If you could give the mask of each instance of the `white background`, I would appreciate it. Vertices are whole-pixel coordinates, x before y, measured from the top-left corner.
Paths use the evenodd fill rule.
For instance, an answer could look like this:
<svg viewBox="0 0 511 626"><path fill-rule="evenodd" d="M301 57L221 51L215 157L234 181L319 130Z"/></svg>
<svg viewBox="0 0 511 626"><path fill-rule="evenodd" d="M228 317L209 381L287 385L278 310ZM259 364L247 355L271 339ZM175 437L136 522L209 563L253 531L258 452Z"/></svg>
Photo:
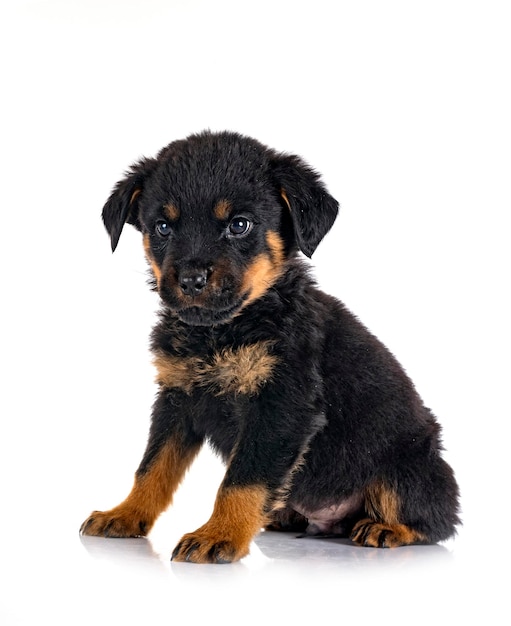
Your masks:
<svg viewBox="0 0 511 626"><path fill-rule="evenodd" d="M511 22L505 1L356 1L54 0L3 2L0 12L1 287L0 355L2 367L0 459L2 502L0 620L2 624L63 623L175 622L180 618L233 623L252 619L339 621L355 619L386 623L510 623L504 594L510 558L509 507L509 210L511 206ZM113 257L100 220L101 206L126 167L143 155L153 156L164 144L205 128L234 130L251 135L277 149L299 154L318 170L342 207L338 220L312 260L319 285L345 302L396 354L443 425L446 454L461 484L464 525L456 539L441 547L381 551L353 548L344 543L262 537L244 563L221 567L168 563L178 537L207 520L223 469L206 450L189 474L171 509L157 524L149 541L80 541L77 528L93 508L109 508L125 497L144 449L155 386L146 344L158 299L146 289L146 268L138 233L127 228Z"/></svg>

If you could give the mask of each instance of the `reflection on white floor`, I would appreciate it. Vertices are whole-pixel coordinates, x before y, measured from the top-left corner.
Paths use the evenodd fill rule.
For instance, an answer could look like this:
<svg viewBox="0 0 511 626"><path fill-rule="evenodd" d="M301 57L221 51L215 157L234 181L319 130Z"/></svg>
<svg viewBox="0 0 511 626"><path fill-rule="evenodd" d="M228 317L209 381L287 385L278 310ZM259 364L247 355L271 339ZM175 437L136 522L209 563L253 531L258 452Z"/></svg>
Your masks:
<svg viewBox="0 0 511 626"><path fill-rule="evenodd" d="M338 573L340 564L349 568L362 567L366 564L388 567L403 566L407 563L424 564L430 562L451 561L453 557L450 551L442 545L424 546L409 546L394 550L365 549L355 546L347 539L314 537L297 537L291 533L261 532L252 545L251 554L242 561L243 566L247 571L264 567L274 567L279 563L283 566L290 564L296 565L306 559L307 566L334 567ZM171 568L176 572L189 570L193 575L192 570L196 569L192 565L170 562L170 550L167 554L158 554L151 540L146 538L128 539L106 539L99 537L80 536L81 544L89 555L94 558L108 560L117 565L135 565L140 564L151 569L160 569L168 556ZM232 565L223 568L207 566L209 570L229 569Z"/></svg>
<svg viewBox="0 0 511 626"><path fill-rule="evenodd" d="M207 455L201 456L176 495L174 506L159 518L148 538L112 539L79 536L78 528L93 506L116 501L117 488L101 474L101 465L88 475L83 487L69 491L65 481L55 482L48 490L42 480L30 502L18 493L11 500L20 515L3 536L3 548L0 563L4 580L0 589L0 626L51 624L61 626L88 624L115 626L173 624L184 618L187 623L223 624L296 622L302 624L328 621L336 623L356 619L359 624L460 626L468 621L493 626L510 623L507 602L508 577L501 569L509 564L509 550L504 543L489 544L484 511L466 504L465 523L456 538L444 544L386 549L361 548L344 539L312 537L298 538L293 533L261 532L252 544L250 555L238 563L221 565L200 565L170 562L170 554L184 532L193 530L208 518L222 471Z"/></svg>
<svg viewBox="0 0 511 626"><path fill-rule="evenodd" d="M416 546L387 550L356 547L345 539L297 538L292 534L262 532L253 543L251 554L239 563L227 565L199 565L170 562L170 556L175 538L162 533L146 539L108 539L79 536L77 532L63 537L33 537L19 547L18 559L11 558L10 577L2 606L2 624L39 624L46 620L54 624L153 624L174 623L183 617L189 623L209 622L227 624L261 621L277 623L281 620L342 622L354 618L361 624L461 624L469 618L492 625L504 623L501 611L488 593L499 594L499 584L486 578L478 579L462 559L457 559L456 542L445 546Z"/></svg>
<svg viewBox="0 0 511 626"><path fill-rule="evenodd" d="M298 537L292 533L262 532L253 542L250 555L240 562L225 566L176 563L170 561L171 550L165 549L161 555L152 541L146 538L110 540L96 537L80 537L81 544L93 559L108 561L113 565L123 568L141 568L156 575L195 580L199 571L212 579L249 576L253 577L256 572L264 572L264 578L278 574L305 572L309 575L319 574L323 576L330 574L337 577L352 577L360 573L369 574L416 571L433 566L443 570L453 564L453 555L447 547L441 545L425 546L408 546L396 550L361 548L354 545L347 539L312 537Z"/></svg>

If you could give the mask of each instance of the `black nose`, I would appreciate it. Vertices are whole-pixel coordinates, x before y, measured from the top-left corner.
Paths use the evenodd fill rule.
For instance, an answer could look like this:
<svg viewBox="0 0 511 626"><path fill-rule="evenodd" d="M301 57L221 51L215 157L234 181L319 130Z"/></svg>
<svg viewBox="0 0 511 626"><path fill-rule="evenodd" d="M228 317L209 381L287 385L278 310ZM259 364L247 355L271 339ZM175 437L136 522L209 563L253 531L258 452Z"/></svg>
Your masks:
<svg viewBox="0 0 511 626"><path fill-rule="evenodd" d="M183 293L184 294L190 296L196 296L200 294L206 286L208 279L208 271L204 269L205 270L192 269L194 270L184 270L180 272L178 277L179 285Z"/></svg>

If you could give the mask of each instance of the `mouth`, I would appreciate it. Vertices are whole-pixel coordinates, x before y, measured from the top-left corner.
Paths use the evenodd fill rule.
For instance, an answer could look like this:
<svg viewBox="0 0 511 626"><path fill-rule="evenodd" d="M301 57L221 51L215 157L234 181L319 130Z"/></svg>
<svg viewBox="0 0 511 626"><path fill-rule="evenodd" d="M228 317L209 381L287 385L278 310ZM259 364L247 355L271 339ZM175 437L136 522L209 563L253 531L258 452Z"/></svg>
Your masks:
<svg viewBox="0 0 511 626"><path fill-rule="evenodd" d="M247 297L243 297L233 305L227 308L219 309L210 309L199 306L186 307L176 311L177 316L186 324L196 326L213 326L229 322L241 309Z"/></svg>

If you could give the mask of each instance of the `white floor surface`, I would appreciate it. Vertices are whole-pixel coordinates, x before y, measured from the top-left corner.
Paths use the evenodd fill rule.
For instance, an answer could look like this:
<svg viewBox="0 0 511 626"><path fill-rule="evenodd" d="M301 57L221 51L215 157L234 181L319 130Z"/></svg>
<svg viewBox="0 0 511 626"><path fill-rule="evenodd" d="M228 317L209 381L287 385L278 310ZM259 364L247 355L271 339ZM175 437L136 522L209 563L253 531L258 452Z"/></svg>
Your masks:
<svg viewBox="0 0 511 626"><path fill-rule="evenodd" d="M209 487L222 473L205 453L176 496L175 506L162 516L147 539L109 539L78 536L79 525L88 512L83 506L90 490L80 493L66 492L65 479L44 491L44 481L33 480L41 498L50 497L44 510L27 500L17 521L11 509L10 533L3 535L2 570L4 574L0 604L0 623L5 626L40 624L64 625L169 624L185 619L187 623L237 624L264 621L270 624L326 622L339 624L352 619L361 624L407 625L412 624L484 624L496 626L509 624L509 549L498 535L499 525L485 526L484 516L472 516L455 539L442 545L382 549L360 548L343 539L299 538L290 533L262 532L254 541L250 555L237 564L203 565L170 562L171 552L181 535L205 521L215 492ZM195 502L201 493L207 495L202 503ZM91 471L91 481L95 482L98 475Z"/></svg>
<svg viewBox="0 0 511 626"><path fill-rule="evenodd" d="M507 563L499 563L481 549L473 546L464 552L454 544L427 547L417 546L391 550L358 549L342 539L297 539L293 535L263 532L256 540L250 556L236 564L215 566L171 563L169 557L173 545L166 538L148 539L125 539L79 538L77 533L64 531L54 535L34 533L32 540L25 537L18 543L14 537L4 537L9 561L9 576L2 584L2 624L168 624L184 619L189 623L236 624L240 623L320 622L339 623L355 619L362 624L510 624L506 596L508 592Z"/></svg>

